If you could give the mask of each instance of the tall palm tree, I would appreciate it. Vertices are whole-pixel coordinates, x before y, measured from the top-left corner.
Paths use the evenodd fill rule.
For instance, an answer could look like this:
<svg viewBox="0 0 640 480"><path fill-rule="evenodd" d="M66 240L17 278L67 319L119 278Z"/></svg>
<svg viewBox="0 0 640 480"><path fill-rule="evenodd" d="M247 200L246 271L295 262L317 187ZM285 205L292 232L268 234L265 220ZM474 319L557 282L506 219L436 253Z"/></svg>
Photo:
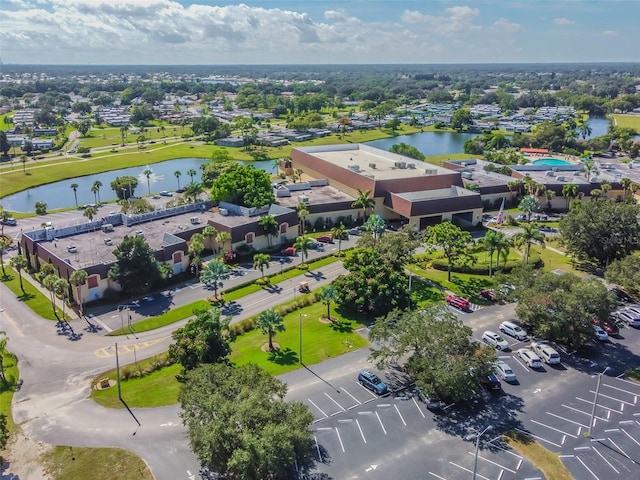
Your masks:
<svg viewBox="0 0 640 480"><path fill-rule="evenodd" d="M146 177L148 186L148 192L150 195L150 177L152 174L153 173L151 169L147 168L144 170L143 170L142 174Z"/></svg>
<svg viewBox="0 0 640 480"><path fill-rule="evenodd" d="M212 239L216 236L217 232L217 230L212 226L208 225L203 228L202 233L203 237L207 240L211 250L213 250L213 243Z"/></svg>
<svg viewBox="0 0 640 480"><path fill-rule="evenodd" d="M595 162L591 159L589 159L585 161L584 162L583 172L585 172L587 181L589 181L591 172L595 169Z"/></svg>
<svg viewBox="0 0 640 480"><path fill-rule="evenodd" d="M490 262L489 267L489 276L492 277L493 275L493 256L496 251L499 240L498 234L504 236L504 233L500 232L497 232L493 230L489 230L481 240L480 242L483 247L489 252L489 258Z"/></svg>
<svg viewBox="0 0 640 480"><path fill-rule="evenodd" d="M4 237L4 228L5 224L12 215L8 210L4 210L0 205L0 237Z"/></svg>
<svg viewBox="0 0 640 480"><path fill-rule="evenodd" d="M600 189L601 189L603 197L606 198L608 193L612 188L611 184L607 181L603 181L602 180Z"/></svg>
<svg viewBox="0 0 640 480"><path fill-rule="evenodd" d="M93 220L93 219L97 213L96 209L92 207L89 207L84 210L83 215L88 218L91 223Z"/></svg>
<svg viewBox="0 0 640 480"><path fill-rule="evenodd" d="M217 260L211 260L202 271L200 275L200 281L210 288L214 288L214 294L217 299L218 296L218 288L222 286L222 281L228 279L230 275L228 266Z"/></svg>
<svg viewBox="0 0 640 480"><path fill-rule="evenodd" d="M79 186L77 183L73 183L69 186L73 190L75 199L75 204L77 208L78 205L77 194L77 190Z"/></svg>
<svg viewBox="0 0 640 480"><path fill-rule="evenodd" d="M177 169L174 173L175 178L176 176L178 186L178 190L180 190L180 176L183 174L178 170Z"/></svg>
<svg viewBox="0 0 640 480"><path fill-rule="evenodd" d="M259 220L258 225L262 227L268 239L269 246L272 246L272 239L277 235L279 231L279 227L278 222L273 215L265 215Z"/></svg>
<svg viewBox="0 0 640 480"><path fill-rule="evenodd" d="M363 212L363 223L366 219L366 214L368 209L375 207L375 199L371 197L371 190L362 191L358 188L358 197L352 204L352 208L362 208Z"/></svg>
<svg viewBox="0 0 640 480"><path fill-rule="evenodd" d="M306 204L304 202L300 202L297 207L298 217L300 221L300 229L301 235L304 235L304 231L305 221L306 217L309 215L309 211Z"/></svg>
<svg viewBox="0 0 640 480"><path fill-rule="evenodd" d="M103 185L101 181L97 180L93 182L92 192L94 188L97 193L97 203L99 204L101 203L100 194L100 189Z"/></svg>
<svg viewBox="0 0 640 480"><path fill-rule="evenodd" d="M331 321L331 313L330 311L331 303L336 301L337 297L336 290L330 285L328 285L323 287L320 291L319 298L323 304L327 305L327 319Z"/></svg>
<svg viewBox="0 0 640 480"><path fill-rule="evenodd" d="M271 258L269 254L263 253L258 253L253 256L253 269L259 269L261 273L261 277L264 278L264 269L266 268L268 269L270 265L270 260Z"/></svg>
<svg viewBox="0 0 640 480"><path fill-rule="evenodd" d="M516 244L525 247L524 258L524 263L528 264L531 245L533 243L538 243L542 248L546 247L544 234L533 224L525 224L522 232L517 233L514 237Z"/></svg>
<svg viewBox="0 0 640 480"><path fill-rule="evenodd" d="M338 256L339 255L340 257L341 253L341 244L343 240L347 233L347 230L343 223L335 227L331 231L335 239L337 239L339 248Z"/></svg>
<svg viewBox="0 0 640 480"><path fill-rule="evenodd" d="M125 142L128 129L128 126L124 125L120 127L121 138L122 142L121 141L122 146L124 146L126 142Z"/></svg>
<svg viewBox="0 0 640 480"><path fill-rule="evenodd" d="M90 190L94 195L94 200L97 205L98 201L97 194L99 190L97 186L96 188L96 185L92 185L90 189Z"/></svg>
<svg viewBox="0 0 640 480"><path fill-rule="evenodd" d="M54 293L60 297L62 301L62 319L66 320L65 312L66 313L65 309L69 291L69 283L66 279L58 277L53 285Z"/></svg>
<svg viewBox="0 0 640 480"><path fill-rule="evenodd" d="M277 313L274 309L269 309L262 312L257 319L257 327L261 330L263 334L267 334L269 339L269 350L274 351L273 341L272 340L278 331L284 331L285 329L282 316Z"/></svg>
<svg viewBox="0 0 640 480"><path fill-rule="evenodd" d="M5 331L0 331L0 378L5 385L7 382L3 360L5 355L7 355L6 347L7 341L8 343L8 338Z"/></svg>
<svg viewBox="0 0 640 480"><path fill-rule="evenodd" d="M26 270L28 267L28 261L24 256L20 255L16 255L10 259L10 263L11 267L15 269L19 276L20 287L23 294L27 294L26 293L23 286L23 280L21 274L22 270Z"/></svg>
<svg viewBox="0 0 640 480"><path fill-rule="evenodd" d="M569 209L571 200L575 198L577 198L576 197L578 193L578 185L573 183L569 183L564 185L563 186L562 190L562 194L566 199L567 197L567 209Z"/></svg>
<svg viewBox="0 0 640 480"><path fill-rule="evenodd" d="M59 277L53 273L46 275L42 281L43 286L49 291L50 295L50 300L53 311L55 316L59 319L57 311L55 304L55 284Z"/></svg>
<svg viewBox="0 0 640 480"><path fill-rule="evenodd" d="M550 189L545 189L544 192L544 196L546 197L547 203L547 209L551 211L552 206L551 201L552 203L552 199L556 196L556 192Z"/></svg>
<svg viewBox="0 0 640 480"><path fill-rule="evenodd" d="M505 235L503 232L496 232L500 234L496 237L495 247L497 255L496 260L496 271L499 267L500 258L504 259L503 260L503 264L506 264L510 251L513 246L513 240Z"/></svg>
<svg viewBox="0 0 640 480"><path fill-rule="evenodd" d="M76 270L70 275L69 279L69 283L76 288L76 300L78 304L80 310L80 314L83 315L83 304L81 294L81 286L86 284L88 276L87 272L81 269L80 270Z"/></svg>
<svg viewBox="0 0 640 480"><path fill-rule="evenodd" d="M294 243L294 247L301 252L302 263L306 262L307 255L313 241L309 237L303 236L299 236Z"/></svg>
<svg viewBox="0 0 640 480"><path fill-rule="evenodd" d="M630 192L631 188L631 184L633 183L631 179L627 177L623 177L620 182L624 192L624 196L626 199L628 189Z"/></svg>
<svg viewBox="0 0 640 480"><path fill-rule="evenodd" d="M190 202L199 200L200 195L203 193L204 189L203 185L200 183L196 183L192 182L185 188L184 195L188 200Z"/></svg>
<svg viewBox="0 0 640 480"><path fill-rule="evenodd" d="M194 178L197 173L195 169L192 168L187 171L187 176L188 174L191 178L191 182L193 183L194 182Z"/></svg>
<svg viewBox="0 0 640 480"><path fill-rule="evenodd" d="M222 247L222 253L225 253L225 246L226 242L231 242L232 238L230 232L225 231L221 231L217 233L216 240ZM231 248L231 243L230 245L230 250Z"/></svg>
<svg viewBox="0 0 640 480"><path fill-rule="evenodd" d="M188 252L191 257L192 263L195 267L196 271L195 272L197 276L199 272L199 266L201 259L200 255L204 249L204 238L202 234L196 233L191 237L188 248Z"/></svg>
<svg viewBox="0 0 640 480"><path fill-rule="evenodd" d="M4 262L3 256L4 256L5 249L10 246L10 242L7 237L2 236L4 237L0 237L0 264L2 271L3 276L6 277L5 267Z"/></svg>

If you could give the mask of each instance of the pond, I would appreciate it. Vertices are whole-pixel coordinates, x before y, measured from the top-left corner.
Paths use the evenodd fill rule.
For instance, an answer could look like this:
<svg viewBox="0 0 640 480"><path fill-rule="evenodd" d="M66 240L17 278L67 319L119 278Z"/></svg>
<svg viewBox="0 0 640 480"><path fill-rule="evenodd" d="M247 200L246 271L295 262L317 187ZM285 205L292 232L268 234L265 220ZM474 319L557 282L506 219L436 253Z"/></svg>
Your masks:
<svg viewBox="0 0 640 480"><path fill-rule="evenodd" d="M2 206L7 210L15 212L32 212L35 208L35 202L42 201L46 203L48 210L73 207L75 203L74 191L69 186L75 182L78 186L76 193L78 205L90 204L96 201L91 189L95 181L99 181L103 184L99 192L99 197L102 202L116 200L116 195L109 184L118 176L136 176L139 182L135 192L138 196L148 194L147 179L142 172L148 168L152 171L149 181L151 193L158 193L162 191L172 191L178 189L178 179L173 173L177 171L181 172L179 179L181 187L187 184L192 180L187 173L190 169L197 171L193 181L200 181L200 165L210 162L206 159L190 158L183 158L153 164L147 167L143 166L132 167L119 170L69 179L29 189L1 199ZM273 161L263 161L249 162L258 168L274 173Z"/></svg>
<svg viewBox="0 0 640 480"><path fill-rule="evenodd" d="M405 135L389 138L380 139L366 143L367 145L381 149L388 150L395 144L404 143L415 147L426 156L460 153L464 153L464 144L467 139L472 138L478 135L477 133L461 133L439 132L423 132L410 135Z"/></svg>

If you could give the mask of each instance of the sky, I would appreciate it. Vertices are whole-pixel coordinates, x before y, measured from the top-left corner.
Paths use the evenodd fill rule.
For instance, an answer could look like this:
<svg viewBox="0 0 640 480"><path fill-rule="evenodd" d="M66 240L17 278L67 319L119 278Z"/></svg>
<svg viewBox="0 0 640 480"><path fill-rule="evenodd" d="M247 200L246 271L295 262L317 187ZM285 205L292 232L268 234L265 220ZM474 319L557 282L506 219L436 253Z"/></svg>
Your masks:
<svg viewBox="0 0 640 480"><path fill-rule="evenodd" d="M4 63L35 64L153 65L316 64L364 64L637 62L640 58L640 0L340 0L271 0L236 2L220 0L0 0L0 60Z"/></svg>

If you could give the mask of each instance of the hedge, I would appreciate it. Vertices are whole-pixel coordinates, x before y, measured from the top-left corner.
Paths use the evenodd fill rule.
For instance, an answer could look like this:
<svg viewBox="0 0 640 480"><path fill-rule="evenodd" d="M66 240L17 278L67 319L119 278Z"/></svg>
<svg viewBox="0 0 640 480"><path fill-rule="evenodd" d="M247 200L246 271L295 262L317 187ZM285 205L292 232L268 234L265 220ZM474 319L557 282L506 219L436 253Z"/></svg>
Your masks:
<svg viewBox="0 0 640 480"><path fill-rule="evenodd" d="M472 265L453 266L451 270L452 272L459 273L483 275L489 275L489 265L485 262ZM505 265L502 262L497 270L494 266L494 271L498 270L501 272L508 273L514 268L522 265L522 260L517 259L515 260L508 260ZM437 270L444 271L448 271L448 262L446 258L436 258L427 263L433 268ZM529 264L536 268L540 268L544 265L539 254L532 250L529 255Z"/></svg>

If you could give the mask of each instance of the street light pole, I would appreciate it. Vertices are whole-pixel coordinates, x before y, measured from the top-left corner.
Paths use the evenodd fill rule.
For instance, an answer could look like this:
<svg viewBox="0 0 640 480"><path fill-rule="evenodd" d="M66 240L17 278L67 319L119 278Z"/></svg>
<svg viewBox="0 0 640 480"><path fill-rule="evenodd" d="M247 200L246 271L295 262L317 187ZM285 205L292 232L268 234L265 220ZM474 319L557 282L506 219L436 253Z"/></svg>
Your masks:
<svg viewBox="0 0 640 480"><path fill-rule="evenodd" d="M591 437L591 432L594 422L595 418L595 414L601 381L602 376L608 371L610 367L606 367L603 372L597 374L598 377L594 400L591 413L589 427L588 425L587 437Z"/></svg>
<svg viewBox="0 0 640 480"><path fill-rule="evenodd" d="M302 317L308 315L301 313L299 315L299 362L302 366L303 363L302 356Z"/></svg>
<svg viewBox="0 0 640 480"><path fill-rule="evenodd" d="M477 468L478 461L479 447L479 442L482 435L487 432L487 431L492 429L492 425L488 425L482 432L478 432L476 436L475 453L474 465L473 472L472 480L476 480Z"/></svg>

